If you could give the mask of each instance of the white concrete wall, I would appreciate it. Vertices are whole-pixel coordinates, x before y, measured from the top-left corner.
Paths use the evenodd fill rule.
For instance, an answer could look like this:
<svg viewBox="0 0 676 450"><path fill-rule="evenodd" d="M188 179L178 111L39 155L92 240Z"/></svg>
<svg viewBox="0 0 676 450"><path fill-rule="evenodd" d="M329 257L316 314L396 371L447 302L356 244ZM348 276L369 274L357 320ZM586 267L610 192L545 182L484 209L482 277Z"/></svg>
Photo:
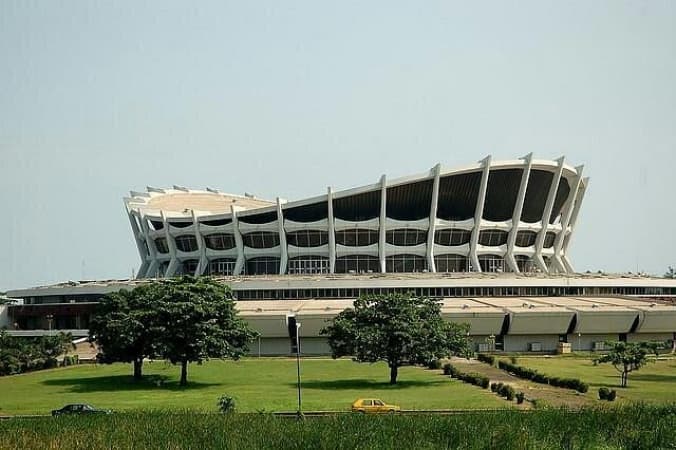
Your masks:
<svg viewBox="0 0 676 450"><path fill-rule="evenodd" d="M594 342L619 341L619 334L582 334L579 336L576 334L569 334L567 337L568 342L571 343L571 347L573 351L589 351L594 349Z"/></svg>
<svg viewBox="0 0 676 450"><path fill-rule="evenodd" d="M540 343L543 352L554 352L558 345L559 340L558 335L506 335L504 338L504 352L529 352L529 343Z"/></svg>
<svg viewBox="0 0 676 450"><path fill-rule="evenodd" d="M10 322L8 314L8 307L5 305L0 305L0 329L5 328L9 328L10 324Z"/></svg>

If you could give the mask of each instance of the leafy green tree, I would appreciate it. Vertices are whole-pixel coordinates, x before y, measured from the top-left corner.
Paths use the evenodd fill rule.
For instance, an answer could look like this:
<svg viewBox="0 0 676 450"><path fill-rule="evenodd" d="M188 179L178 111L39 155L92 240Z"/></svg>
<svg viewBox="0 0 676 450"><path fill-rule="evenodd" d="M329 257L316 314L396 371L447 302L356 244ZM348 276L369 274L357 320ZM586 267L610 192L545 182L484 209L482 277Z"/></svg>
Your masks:
<svg viewBox="0 0 676 450"><path fill-rule="evenodd" d="M106 295L98 305L90 321L89 331L90 341L96 342L99 350L97 358L101 363L110 364L116 362L133 363L133 376L136 381L142 379L142 369L144 359L156 356L156 346L157 336L152 334L153 325L157 315L153 303L156 297L157 289L153 283L137 286L132 290L122 290Z"/></svg>
<svg viewBox="0 0 676 450"><path fill-rule="evenodd" d="M197 278L186 276L181 278L164 280L156 282L155 297L152 302L157 314L152 333L158 338L157 342L161 355L175 364L181 364L180 386L187 386L187 369L190 362L200 363L210 358L227 358L238 359L248 351L248 343L254 340L258 334L248 328L247 324L238 316L230 289L226 286L208 277Z"/></svg>
<svg viewBox="0 0 676 450"><path fill-rule="evenodd" d="M606 346L611 347L609 352L594 360L595 364L611 363L620 374L622 387L627 387L629 373L636 371L647 364L649 360L648 357L649 353L658 354L658 350L663 347L661 343L649 342L639 342L635 343L619 342L607 342Z"/></svg>
<svg viewBox="0 0 676 450"><path fill-rule="evenodd" d="M470 325L447 322L441 316L441 303L432 299L398 294L359 297L354 303L354 308L344 310L335 317L328 326L321 330L320 334L327 336L333 358L352 356L355 361L372 363L385 360L390 370L390 384L397 384L398 368L405 365L422 364L431 360L456 355L468 355L469 351L468 333Z"/></svg>

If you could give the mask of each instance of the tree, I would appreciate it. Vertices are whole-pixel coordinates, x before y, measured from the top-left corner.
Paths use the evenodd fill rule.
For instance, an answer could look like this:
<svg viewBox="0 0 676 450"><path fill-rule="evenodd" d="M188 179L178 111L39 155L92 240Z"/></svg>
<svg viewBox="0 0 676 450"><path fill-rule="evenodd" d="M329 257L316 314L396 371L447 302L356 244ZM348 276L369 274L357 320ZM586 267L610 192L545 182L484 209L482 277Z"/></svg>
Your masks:
<svg viewBox="0 0 676 450"><path fill-rule="evenodd" d="M671 279L676 279L676 270L674 267L670 266L669 266L667 271L664 275L664 278Z"/></svg>
<svg viewBox="0 0 676 450"><path fill-rule="evenodd" d="M441 303L432 299L399 294L386 295L361 297L354 301L354 309L347 309L338 314L319 334L327 335L333 358L352 356L355 361L372 363L385 360L390 370L390 384L396 384L399 366L418 364L453 355L467 355L469 351L468 334L469 328L468 324L458 324L447 322L441 317Z"/></svg>
<svg viewBox="0 0 676 450"><path fill-rule="evenodd" d="M96 341L99 351L97 358L100 362L108 364L115 362L133 363L133 376L136 381L142 379L142 370L143 360L157 354L155 341L157 337L152 334L153 323L156 315L154 309L153 300L157 294L155 285L151 283L139 286L130 291L122 290L106 295L97 306L95 312L90 321L89 331L90 341Z"/></svg>
<svg viewBox="0 0 676 450"><path fill-rule="evenodd" d="M180 386L187 386L187 367L190 362L200 363L210 358L227 358L238 359L248 351L248 343L259 335L248 328L247 324L238 316L230 289L224 285L206 277L197 278L185 276L179 279L169 279L156 282L156 289L153 304L157 314L153 329L161 354L173 363L181 365Z"/></svg>
<svg viewBox="0 0 676 450"><path fill-rule="evenodd" d="M648 363L648 354L653 353L657 355L658 351L661 347L660 343L650 342L626 343L628 342L607 342L606 345L612 349L608 353L594 360L594 364L603 363L611 363L621 375L621 387L627 387L629 373L638 370Z"/></svg>

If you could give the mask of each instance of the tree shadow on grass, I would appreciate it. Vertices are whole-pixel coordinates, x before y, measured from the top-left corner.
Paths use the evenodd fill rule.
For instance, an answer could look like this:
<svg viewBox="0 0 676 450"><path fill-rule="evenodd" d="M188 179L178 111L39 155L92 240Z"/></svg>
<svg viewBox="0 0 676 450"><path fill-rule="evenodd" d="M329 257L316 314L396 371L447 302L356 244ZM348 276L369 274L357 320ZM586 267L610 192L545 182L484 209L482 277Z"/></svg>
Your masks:
<svg viewBox="0 0 676 450"><path fill-rule="evenodd" d="M636 373L629 373L629 383L633 380L639 381L669 383L676 383L676 374L672 375L652 374L642 374L640 372Z"/></svg>
<svg viewBox="0 0 676 450"><path fill-rule="evenodd" d="M78 377L72 378L50 379L42 381L42 384L49 386L55 386L70 387L70 392L81 393L98 392L130 391L156 389L166 391L182 391L200 389L218 385L217 383L188 382L188 386L179 386L177 381L167 381L168 377L161 375L145 375L141 381L135 381L131 375L116 375L114 376Z"/></svg>
<svg viewBox="0 0 676 450"><path fill-rule="evenodd" d="M377 381L366 379L348 379L344 380L318 380L302 381L301 386L306 389L316 389L321 390L334 389L357 390L363 389L376 390L397 390L418 387L430 387L438 384L445 383L445 380L402 380L393 385L386 381ZM297 383L290 383L287 385L295 387Z"/></svg>

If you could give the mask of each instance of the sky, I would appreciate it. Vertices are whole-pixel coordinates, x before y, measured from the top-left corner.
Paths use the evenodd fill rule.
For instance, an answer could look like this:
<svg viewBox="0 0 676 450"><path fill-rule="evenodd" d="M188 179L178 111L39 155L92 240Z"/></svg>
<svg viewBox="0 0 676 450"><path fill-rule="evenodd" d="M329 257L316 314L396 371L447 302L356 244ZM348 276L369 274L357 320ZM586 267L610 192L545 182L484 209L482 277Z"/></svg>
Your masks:
<svg viewBox="0 0 676 450"><path fill-rule="evenodd" d="M325 193L328 185L338 189L373 183L386 173L388 178L424 172L440 162L446 169L470 164L492 153L494 159L514 159L532 152L536 158L555 159L564 154L570 165L584 164L584 175L591 177L570 250L575 270L664 273L676 260L676 3L672 1L477 1L473 2L323 1L192 2L0 0L0 291L68 280L126 278L141 264L121 199L131 190L178 185L293 200Z"/></svg>

